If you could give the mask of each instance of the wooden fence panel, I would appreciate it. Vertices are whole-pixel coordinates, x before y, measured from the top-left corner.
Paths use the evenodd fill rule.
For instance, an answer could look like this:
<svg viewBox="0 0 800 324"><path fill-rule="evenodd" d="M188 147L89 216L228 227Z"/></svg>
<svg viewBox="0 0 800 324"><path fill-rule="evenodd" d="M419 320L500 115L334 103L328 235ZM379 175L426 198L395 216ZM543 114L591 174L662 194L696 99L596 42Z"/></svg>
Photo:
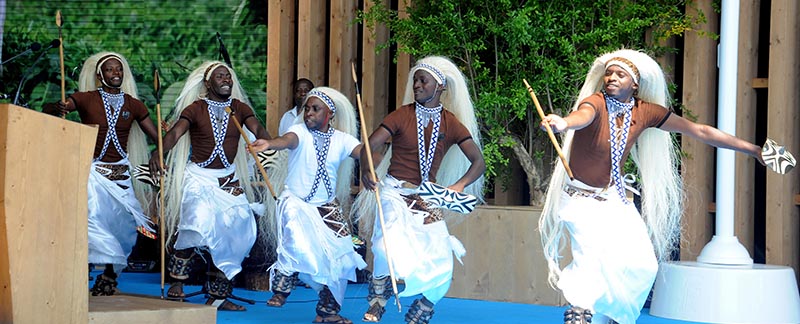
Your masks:
<svg viewBox="0 0 800 324"><path fill-rule="evenodd" d="M800 15L800 6L797 1L772 1L771 10L769 48L768 128L768 136L780 141L789 148L793 148L795 154L800 153L800 97L797 92L800 87L800 25L797 20ZM791 203L794 195L800 191L800 177L795 169L790 175L782 176L771 172L767 173L766 198L766 261L770 264L784 265L794 267L796 276L800 260L800 208Z"/></svg>
<svg viewBox="0 0 800 324"><path fill-rule="evenodd" d="M696 259L705 244L710 241L713 231L713 218L708 209L714 198L714 148L684 135L682 139L682 149L688 156L682 162L682 174L687 195L685 203L684 220L684 228L681 247L681 260L692 261ZM712 125L716 125L716 52L717 54L716 41L706 36L689 33L686 37L684 50L683 103L698 118L697 122ZM715 31L719 30L718 15L707 15L708 21L701 29ZM705 12L712 12L711 0L697 1L697 8ZM696 14L693 8L687 8L687 14Z"/></svg>
<svg viewBox="0 0 800 324"><path fill-rule="evenodd" d="M332 1L330 5L330 41L329 46L330 50L328 69L328 86L338 90L350 98L353 105L357 107L354 84L352 79L351 64L356 63L358 42L357 37L357 30L355 26L352 22L356 16L357 4L355 1Z"/></svg>
<svg viewBox="0 0 800 324"><path fill-rule="evenodd" d="M327 85L326 70L327 55L326 54L326 45L329 40L327 32L327 18L326 14L327 6L327 1L299 0L298 4L297 61L298 59L297 74L297 78L308 78L317 85Z"/></svg>
<svg viewBox="0 0 800 324"><path fill-rule="evenodd" d="M371 133L388 113L388 80L385 76L389 75L389 66L391 59L387 49L376 52L378 46L386 42L389 35L388 29L384 26L376 26L375 31L364 30L362 38L363 45L362 56L362 96L364 107L364 112L365 124L369 133ZM374 5L372 1L364 1L364 8L365 12ZM388 5L388 1L382 0L381 4Z"/></svg>
<svg viewBox="0 0 800 324"><path fill-rule="evenodd" d="M758 15L750 14L742 14L739 20L739 40L737 96L736 136L754 143L756 142L756 117L757 113L756 90L752 85L752 80L757 77L758 61L759 56L758 45L759 22ZM734 233L738 238L740 243L746 248L752 257L755 251L754 207L755 187L755 161L752 157L742 154L736 154L735 171L736 176L735 185L740 189L735 192L734 206L735 224ZM754 0L742 0L740 4L742 12L756 13L760 11L760 1Z"/></svg>
<svg viewBox="0 0 800 324"><path fill-rule="evenodd" d="M284 112L292 106L291 94L292 90L292 82L295 76L296 59L295 50L295 27L296 21L294 0L269 0L268 5L268 39L267 62L267 129L273 136L277 136L280 119Z"/></svg>

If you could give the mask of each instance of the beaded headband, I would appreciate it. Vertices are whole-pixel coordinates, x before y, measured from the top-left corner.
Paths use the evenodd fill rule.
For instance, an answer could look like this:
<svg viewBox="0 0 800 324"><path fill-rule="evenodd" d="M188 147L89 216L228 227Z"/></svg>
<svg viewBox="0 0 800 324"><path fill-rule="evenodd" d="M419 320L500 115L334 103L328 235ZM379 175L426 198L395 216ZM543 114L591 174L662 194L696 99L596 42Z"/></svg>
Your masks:
<svg viewBox="0 0 800 324"><path fill-rule="evenodd" d="M223 66L223 63L219 62L211 64L206 70L205 70L203 79L204 81L208 81L209 79L209 73L213 71L216 67Z"/></svg>
<svg viewBox="0 0 800 324"><path fill-rule="evenodd" d="M639 71L637 67L629 60L625 58L621 57L614 57L607 62L605 66L606 70L612 65L616 65L620 67L628 73L632 77L635 84L639 84Z"/></svg>
<svg viewBox="0 0 800 324"><path fill-rule="evenodd" d="M332 115L335 115L336 111L336 108L334 102L328 95L321 91L316 89L312 89L307 95L307 99L306 100L311 97L316 97L323 101L332 112Z"/></svg>
<svg viewBox="0 0 800 324"><path fill-rule="evenodd" d="M109 54L104 56L99 59L96 65L96 73L99 74L101 73L100 69L102 65L106 62L111 59L115 59L118 60L122 65L122 60L118 55L114 54Z"/></svg>
<svg viewBox="0 0 800 324"><path fill-rule="evenodd" d="M432 76L437 82L443 86L446 86L446 78L444 74L437 68L431 65L425 63L421 63L412 68L411 72L412 76L417 70L422 70L427 72L432 75Z"/></svg>

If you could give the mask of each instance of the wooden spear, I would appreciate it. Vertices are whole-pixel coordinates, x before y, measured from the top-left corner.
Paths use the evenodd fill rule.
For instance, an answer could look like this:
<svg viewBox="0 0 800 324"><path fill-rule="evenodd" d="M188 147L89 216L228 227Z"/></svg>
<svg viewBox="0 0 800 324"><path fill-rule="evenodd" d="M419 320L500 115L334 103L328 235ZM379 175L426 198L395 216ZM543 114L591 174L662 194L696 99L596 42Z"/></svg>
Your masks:
<svg viewBox="0 0 800 324"><path fill-rule="evenodd" d="M553 132L551 127L547 126L549 127L545 127L551 141L554 146L557 153L570 179L574 180L573 174L569 166L569 164L563 153ZM540 117L543 121L545 119L545 115L535 94L532 88L524 78L523 81L534 103Z"/></svg>
<svg viewBox="0 0 800 324"><path fill-rule="evenodd" d="M373 182L378 183L378 181L372 157L370 143L369 143L363 111L362 101L357 79L356 71L354 66L351 62L352 77L355 84L359 116L362 142L364 143L364 148L366 152L368 166L371 173L372 179ZM395 296L395 300L399 313L402 310L398 295L398 291L397 284L392 261L390 255L386 237L387 233L385 229L385 223L379 191L377 185L374 191L377 204L378 216L383 237L384 250L386 255L393 292Z"/></svg>
<svg viewBox="0 0 800 324"><path fill-rule="evenodd" d="M253 150L249 150L253 158L257 162L255 163L267 186L273 198L277 201L277 197L273 188L270 182L266 172L263 167L261 163L258 163L259 160L257 154ZM232 112L230 106L225 108L226 113L230 114L232 120L239 131L247 146L249 147L251 143L247 135L236 117Z"/></svg>
<svg viewBox="0 0 800 324"><path fill-rule="evenodd" d="M61 11L57 9L56 18L56 25L58 26L59 48L59 52L60 70L61 80L60 84L61 88L61 102L66 103L65 88L65 79L64 56L64 50L62 32L62 20ZM61 117L65 119L65 113L61 111Z"/></svg>
<svg viewBox="0 0 800 324"><path fill-rule="evenodd" d="M164 299L165 277L165 235L164 202L165 198L164 175L163 173L159 173L159 226L160 248L160 276L161 298ZM159 165L161 170L164 170L163 145L162 122L160 102L160 80L157 68L154 63L153 67L154 73L154 94L156 101L157 133L158 137L157 141L159 158Z"/></svg>

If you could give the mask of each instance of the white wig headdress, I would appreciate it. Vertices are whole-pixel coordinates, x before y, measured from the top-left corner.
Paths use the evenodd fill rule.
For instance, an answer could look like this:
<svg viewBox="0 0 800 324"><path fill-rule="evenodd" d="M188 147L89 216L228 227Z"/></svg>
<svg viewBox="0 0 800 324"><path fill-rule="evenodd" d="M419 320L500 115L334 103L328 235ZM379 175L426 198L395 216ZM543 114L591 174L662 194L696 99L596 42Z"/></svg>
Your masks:
<svg viewBox="0 0 800 324"><path fill-rule="evenodd" d="M178 141L168 154L165 162L169 174L164 189L166 193L165 200L166 227L169 237L174 235L179 220L182 195L184 173L190 150L190 134L188 130ZM195 101L206 98L208 90L205 85L214 69L224 67L230 71L233 84L231 98L236 99L250 106L249 101L234 70L219 61L206 61L191 73L186 80L182 89L176 100L174 111L168 124L173 125L178 121L183 110ZM274 206L274 201L270 195L254 190L248 170L248 160L244 140L240 137L238 145L238 149L234 162L237 176L249 202L262 202L268 206ZM265 212L270 213L274 208L267 207ZM265 224L265 228L271 227Z"/></svg>
<svg viewBox="0 0 800 324"><path fill-rule="evenodd" d="M641 213L647 227L659 261L669 258L679 240L681 208L683 197L681 182L678 172L679 150L670 133L654 128L649 128L642 133L631 151L630 155L637 167L641 181L642 199L642 208ZM666 79L658 63L645 53L633 50L624 49L602 55L594 61L572 110L576 110L582 100L601 90L603 85L603 78L608 63L615 58L623 58L631 62L634 66L631 70L638 69L638 99L668 107L669 103L669 96ZM562 236L564 229L558 215L561 193L566 182L566 173L562 163L557 161L550 183L544 208L539 222L539 226L545 257L548 263L550 284L555 286L561 271L559 264L560 252L565 243ZM563 146L568 160L575 130L571 130L566 133Z"/></svg>
<svg viewBox="0 0 800 324"><path fill-rule="evenodd" d="M84 92L97 90L103 84L97 79L101 71L102 64L110 59L115 59L119 61L123 68L123 75L121 87L122 92L134 98L138 99L138 94L137 87L128 63L124 56L120 54L112 52L99 52L86 59L83 65L79 78L79 91ZM138 123L133 123L129 133L127 147L127 153L130 164L134 166L148 163L150 156L145 136ZM152 200L152 188L148 185L139 181L132 181L135 194L145 212L149 214L151 209L150 204Z"/></svg>
<svg viewBox="0 0 800 324"><path fill-rule="evenodd" d="M440 97L440 102L446 110L450 111L469 131L474 142L481 148L481 137L471 98L465 77L456 65L450 59L440 56L428 56L417 61L408 76L403 104L414 103L413 84L414 71L423 70L429 73L445 88ZM465 174L471 164L462 151L456 147L452 147L446 153L436 175L436 179L439 184L446 186L453 184ZM356 198L355 207L359 221L359 229L364 233L371 231L375 206L375 196L363 189ZM473 195L483 202L483 193L484 177L482 176L465 188L464 192ZM376 167L377 176L381 178L386 175L391 157L391 147L385 155L380 165ZM453 219L457 214L445 211L445 216L448 220Z"/></svg>

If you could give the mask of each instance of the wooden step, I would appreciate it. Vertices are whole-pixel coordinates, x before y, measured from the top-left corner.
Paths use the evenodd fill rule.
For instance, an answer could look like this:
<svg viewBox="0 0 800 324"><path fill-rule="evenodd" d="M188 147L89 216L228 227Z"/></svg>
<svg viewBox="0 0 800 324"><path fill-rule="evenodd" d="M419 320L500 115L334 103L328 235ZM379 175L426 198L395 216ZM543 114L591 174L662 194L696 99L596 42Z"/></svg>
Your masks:
<svg viewBox="0 0 800 324"><path fill-rule="evenodd" d="M163 300L157 297L143 297L127 295L115 295L98 297L90 296L88 303L88 324L140 324L181 323L204 324L215 324L217 311L214 307L206 305Z"/></svg>

